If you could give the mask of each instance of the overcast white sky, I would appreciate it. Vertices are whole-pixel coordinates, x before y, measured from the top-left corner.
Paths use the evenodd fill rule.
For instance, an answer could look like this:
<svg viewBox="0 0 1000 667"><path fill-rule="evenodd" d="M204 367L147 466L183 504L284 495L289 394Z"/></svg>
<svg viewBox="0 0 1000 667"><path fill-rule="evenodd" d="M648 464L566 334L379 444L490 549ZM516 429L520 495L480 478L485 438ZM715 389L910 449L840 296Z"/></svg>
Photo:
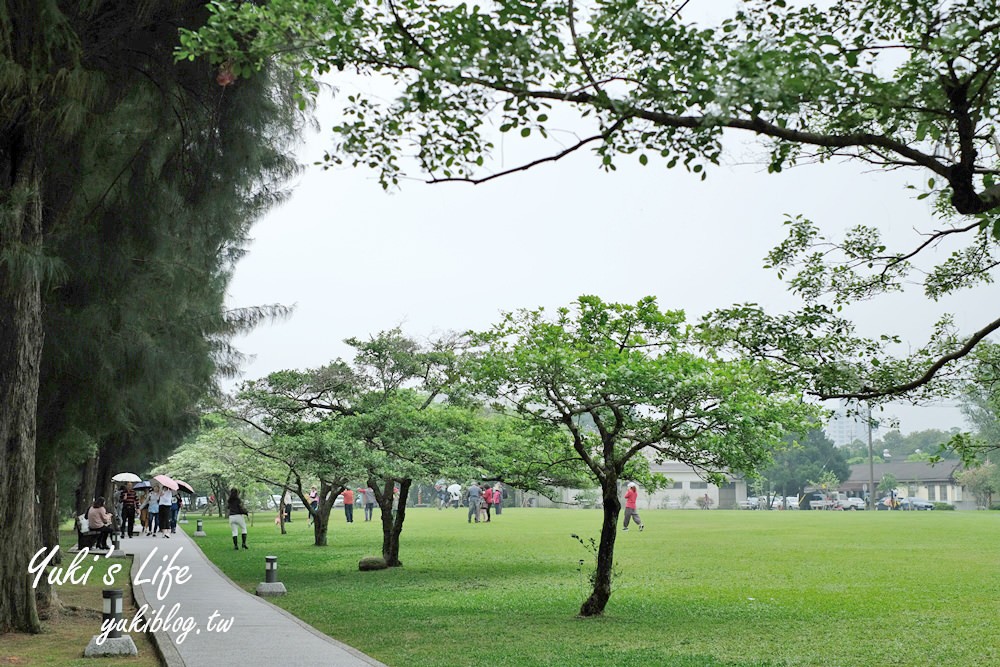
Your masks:
<svg viewBox="0 0 1000 667"><path fill-rule="evenodd" d="M633 302L648 294L656 295L663 308L683 308L692 319L713 308L751 300L776 311L797 305L773 272L762 268L764 254L782 239L784 214L802 214L834 233L860 223L876 223L904 250L914 246L914 227L929 229L931 219L925 202L916 202L903 185L927 181L924 172L890 173L834 164L802 167L770 176L747 148L738 147L727 166L711 169L707 181L654 161L642 168L635 159L619 158L617 173L603 173L590 152L481 185L405 183L400 192L385 194L372 173L362 170L309 168L295 184L292 199L256 225L249 254L239 265L229 293L231 307L276 303L297 306L289 321L263 326L235 344L253 358L244 376L251 379L282 368L313 368L350 353L341 340L401 325L411 335L426 336L438 331L486 328L504 311L524 307L567 305L580 294L595 294L607 300ZM863 306L856 310L861 333L899 332L915 346L921 344L940 312L953 312L967 331L991 319L977 312L975 303L997 303L995 287L944 305L928 302L917 292ZM893 408L903 431L964 426L960 411L948 406L916 407ZM328 148L333 104L324 97L319 110L322 131L305 139L300 160L310 165ZM500 168L515 166L524 156L520 138L503 138Z"/></svg>

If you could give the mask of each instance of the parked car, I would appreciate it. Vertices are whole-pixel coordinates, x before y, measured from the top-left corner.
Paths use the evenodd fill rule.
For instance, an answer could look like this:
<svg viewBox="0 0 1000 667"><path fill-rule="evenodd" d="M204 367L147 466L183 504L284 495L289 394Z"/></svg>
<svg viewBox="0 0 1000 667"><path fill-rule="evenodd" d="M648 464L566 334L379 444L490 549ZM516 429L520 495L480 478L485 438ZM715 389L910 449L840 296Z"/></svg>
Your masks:
<svg viewBox="0 0 1000 667"><path fill-rule="evenodd" d="M291 510L298 510L306 508L298 496L293 494L291 501ZM271 500L271 508L276 509L280 506L281 500L281 494L275 494L270 496Z"/></svg>
<svg viewBox="0 0 1000 667"><path fill-rule="evenodd" d="M900 500L900 508L906 510L935 510L934 503L923 499L910 497L912 498L904 498Z"/></svg>
<svg viewBox="0 0 1000 667"><path fill-rule="evenodd" d="M802 509L821 510L829 509L833 508L833 500L829 499L824 493L814 492L803 497L802 502L800 506Z"/></svg>
<svg viewBox="0 0 1000 667"><path fill-rule="evenodd" d="M866 504L864 499L856 497L849 497L836 501L835 506L845 510L866 510Z"/></svg>

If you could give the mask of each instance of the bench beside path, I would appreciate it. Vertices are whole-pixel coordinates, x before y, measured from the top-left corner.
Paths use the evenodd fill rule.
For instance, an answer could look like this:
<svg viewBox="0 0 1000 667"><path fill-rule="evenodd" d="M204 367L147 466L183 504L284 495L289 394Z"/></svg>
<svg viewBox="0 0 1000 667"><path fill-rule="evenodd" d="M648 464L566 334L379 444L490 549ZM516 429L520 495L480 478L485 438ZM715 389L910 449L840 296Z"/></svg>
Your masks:
<svg viewBox="0 0 1000 667"><path fill-rule="evenodd" d="M179 531L168 538L139 536L120 540L120 546L125 553L133 555L132 578L143 582L132 586L138 606L148 605L150 621L157 615L170 627L150 633L168 667L214 667L238 664L273 664L341 667L387 667L382 663L325 635L284 610L240 588L217 568L186 533ZM179 568L189 567L190 579L185 584L172 583L167 589L167 577L157 576L157 569L170 567L175 579ZM231 626L225 631L210 631L207 626L210 617L217 612L213 625L232 620ZM251 556L260 560L262 580L264 572L264 552ZM140 577L138 571L146 563Z"/></svg>

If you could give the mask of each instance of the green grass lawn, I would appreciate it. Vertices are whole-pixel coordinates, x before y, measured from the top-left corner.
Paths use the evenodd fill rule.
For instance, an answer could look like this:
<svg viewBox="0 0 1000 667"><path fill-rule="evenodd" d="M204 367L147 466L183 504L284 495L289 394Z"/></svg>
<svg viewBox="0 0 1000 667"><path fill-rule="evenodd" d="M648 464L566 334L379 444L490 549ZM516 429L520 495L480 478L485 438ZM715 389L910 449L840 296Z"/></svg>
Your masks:
<svg viewBox="0 0 1000 667"><path fill-rule="evenodd" d="M378 522L345 524L341 512L333 516L329 547L315 548L302 511L282 537L268 516L250 529L251 551L233 552L227 523L206 519L207 536L197 542L226 574L250 591L264 578L264 555L279 556L279 576L290 592L275 602L326 633L393 666L518 665L612 665L622 667L729 665L1000 665L1000 512L815 512L645 511L646 532L619 533L616 551L617 586L603 618L579 619L575 615L589 588L579 560L592 567L592 556L569 535L598 536L600 513L582 510L509 509L491 524L467 525L464 510L408 510L400 555L405 567L379 572L358 572L359 558L380 553L381 535Z"/></svg>

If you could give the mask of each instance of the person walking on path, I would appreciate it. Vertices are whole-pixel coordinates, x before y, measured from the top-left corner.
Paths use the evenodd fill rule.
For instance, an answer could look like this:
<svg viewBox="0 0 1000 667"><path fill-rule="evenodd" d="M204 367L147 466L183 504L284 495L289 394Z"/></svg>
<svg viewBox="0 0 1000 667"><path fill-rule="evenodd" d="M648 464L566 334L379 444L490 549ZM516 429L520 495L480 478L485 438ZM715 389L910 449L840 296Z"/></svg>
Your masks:
<svg viewBox="0 0 1000 667"><path fill-rule="evenodd" d="M471 523L474 517L476 523L480 523L479 513L480 503L482 499L482 490L474 480L467 490L468 500L468 522Z"/></svg>
<svg viewBox="0 0 1000 667"><path fill-rule="evenodd" d="M168 530L170 526L173 502L173 491L164 486L161 490L159 498L159 507L158 516L160 525L161 537L169 539L170 536Z"/></svg>
<svg viewBox="0 0 1000 667"><path fill-rule="evenodd" d="M182 505L182 498L179 490L174 494L171 506L170 521L170 534L176 534L177 519Z"/></svg>
<svg viewBox="0 0 1000 667"><path fill-rule="evenodd" d="M132 482L128 482L122 492L122 505L121 538L131 538L134 527L137 505L137 497Z"/></svg>
<svg viewBox="0 0 1000 667"><path fill-rule="evenodd" d="M93 505L89 508L87 516L88 526L90 530L99 532L99 541L96 548L102 550L108 550L108 537L113 531L113 518L105 507L105 497L99 497L94 501Z"/></svg>
<svg viewBox="0 0 1000 667"><path fill-rule="evenodd" d="M641 533L644 529L644 525L640 518L636 508L637 495L637 485L633 482L629 482L624 497L626 502L625 506L624 523L623 531L628 531L630 518L638 525Z"/></svg>
<svg viewBox="0 0 1000 667"><path fill-rule="evenodd" d="M139 491L139 506L140 534L144 535L148 532L148 528L150 519L149 508L149 495L148 491Z"/></svg>
<svg viewBox="0 0 1000 667"><path fill-rule="evenodd" d="M374 491L371 486L368 486L363 489L364 517L366 522L372 520L375 503L375 496Z"/></svg>
<svg viewBox="0 0 1000 667"><path fill-rule="evenodd" d="M353 523L354 493L350 488L345 488L342 493L343 497L346 522L349 523Z"/></svg>
<svg viewBox="0 0 1000 667"><path fill-rule="evenodd" d="M159 528L159 500L161 487L155 482L148 496L148 505L149 523L146 535L151 536L155 535Z"/></svg>
<svg viewBox="0 0 1000 667"><path fill-rule="evenodd" d="M241 531L242 537L242 548L248 550L246 516L248 513L243 502L240 497L238 490L234 487L230 491L227 505L234 549L238 551L240 548L237 538L237 534Z"/></svg>

